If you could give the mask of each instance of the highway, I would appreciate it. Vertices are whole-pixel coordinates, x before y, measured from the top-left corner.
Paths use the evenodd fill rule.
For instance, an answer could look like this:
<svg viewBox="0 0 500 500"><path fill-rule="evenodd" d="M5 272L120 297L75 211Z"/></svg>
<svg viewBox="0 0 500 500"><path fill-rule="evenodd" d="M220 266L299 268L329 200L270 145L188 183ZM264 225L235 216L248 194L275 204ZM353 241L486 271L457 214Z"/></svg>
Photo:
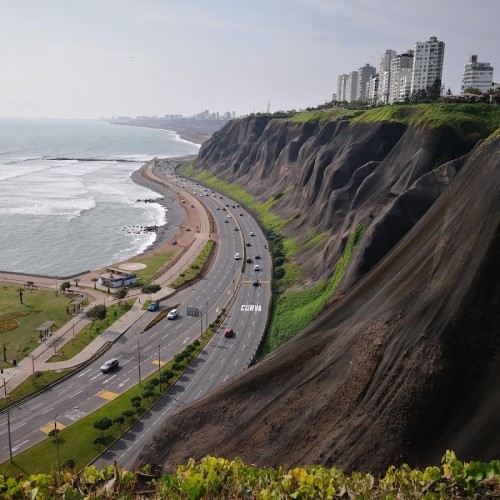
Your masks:
<svg viewBox="0 0 500 500"><path fill-rule="evenodd" d="M160 309L179 304L180 317L175 320L164 320L142 334L144 327L157 313L146 314L117 340L104 355L62 382L25 402L11 408L9 413L13 456L45 438L57 420L58 429L69 425L99 408L149 375L158 370L158 363L165 363L198 337L201 330L201 319L187 316L187 307L198 307L203 313L203 329L207 323L212 322L235 293L234 305L224 323L198 358L163 398L120 440L97 461L97 466L115 459L125 467L131 467L147 440L172 412L206 395L221 384L247 368L253 358L265 330L270 302L271 257L265 247L266 240L258 225L246 211L225 197L187 181L183 183L214 215L220 242L214 262L206 276L192 287L179 292L162 303ZM2 425L0 432L0 462L9 458L8 425ZM117 357L121 363L118 369L108 374L101 373L100 368L105 359ZM223 334L225 328L234 328L234 337L226 338ZM240 253L245 259L235 260L235 252ZM255 261L250 264L244 262L249 256ZM254 271L256 261L263 270ZM7 421L7 413L3 411L2 420ZM164 172L165 176L174 178L172 173ZM259 286L254 286L254 279L259 279ZM262 259L253 259L259 254Z"/></svg>

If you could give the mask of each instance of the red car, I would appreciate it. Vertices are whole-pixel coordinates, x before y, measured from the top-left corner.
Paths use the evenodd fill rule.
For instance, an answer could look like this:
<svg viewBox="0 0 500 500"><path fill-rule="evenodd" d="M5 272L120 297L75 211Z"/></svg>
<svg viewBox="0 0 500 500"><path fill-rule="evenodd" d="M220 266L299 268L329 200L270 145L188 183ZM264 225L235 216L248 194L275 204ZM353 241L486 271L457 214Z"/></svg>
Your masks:
<svg viewBox="0 0 500 500"><path fill-rule="evenodd" d="M232 328L226 328L224 334L224 336L229 338L233 336L234 332Z"/></svg>

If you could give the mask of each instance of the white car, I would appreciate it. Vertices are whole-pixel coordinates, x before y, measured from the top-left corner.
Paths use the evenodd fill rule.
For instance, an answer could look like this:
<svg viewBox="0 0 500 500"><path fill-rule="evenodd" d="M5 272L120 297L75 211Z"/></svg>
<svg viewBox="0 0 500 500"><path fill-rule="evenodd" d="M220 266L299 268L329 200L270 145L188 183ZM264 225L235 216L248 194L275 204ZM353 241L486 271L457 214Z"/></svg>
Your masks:
<svg viewBox="0 0 500 500"><path fill-rule="evenodd" d="M171 319L172 320L177 318L178 316L179 318L179 313L177 309L172 309L167 315L167 319Z"/></svg>
<svg viewBox="0 0 500 500"><path fill-rule="evenodd" d="M252 230L250 233L250 236L255 236L255 234Z"/></svg>

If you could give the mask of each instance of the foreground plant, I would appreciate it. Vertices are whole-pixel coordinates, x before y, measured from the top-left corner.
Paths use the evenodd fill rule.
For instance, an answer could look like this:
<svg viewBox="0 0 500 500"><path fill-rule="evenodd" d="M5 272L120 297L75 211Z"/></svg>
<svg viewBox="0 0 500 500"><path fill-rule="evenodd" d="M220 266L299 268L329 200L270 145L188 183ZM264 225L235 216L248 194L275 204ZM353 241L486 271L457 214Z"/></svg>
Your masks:
<svg viewBox="0 0 500 500"><path fill-rule="evenodd" d="M1 499L50 498L81 499L87 498L124 499L129 498L208 499L229 498L282 499L385 498L416 498L437 499L483 497L496 498L500 497L500 460L488 462L461 462L452 451L447 451L443 458L441 467L433 466L423 469L413 469L405 464L398 468L391 466L383 477L377 478L368 473L355 472L348 474L337 468L326 468L319 466L298 467L287 470L282 467L262 469L254 466L247 466L238 458L230 460L208 456L197 462L191 459L186 465L179 466L175 474L161 474L161 468L148 466L139 471L131 472L121 468L115 463L100 471L91 465L78 475L67 471L59 473L30 475L27 479L20 475L10 477L0 474L0 495Z"/></svg>

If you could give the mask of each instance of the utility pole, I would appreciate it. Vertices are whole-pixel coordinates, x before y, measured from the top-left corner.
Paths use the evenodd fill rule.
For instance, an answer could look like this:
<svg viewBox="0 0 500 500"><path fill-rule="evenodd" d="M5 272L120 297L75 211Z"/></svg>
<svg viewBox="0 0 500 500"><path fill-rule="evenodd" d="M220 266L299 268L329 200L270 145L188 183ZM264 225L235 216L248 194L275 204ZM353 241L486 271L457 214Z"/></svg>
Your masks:
<svg viewBox="0 0 500 500"><path fill-rule="evenodd" d="M159 384L160 394L161 392L161 363L160 356L161 344L159 344L158 347L158 370Z"/></svg>
<svg viewBox="0 0 500 500"><path fill-rule="evenodd" d="M56 412L54 419L54 432L56 449L57 465L57 471L59 474L60 470L60 459L58 443L58 438L57 419L57 414Z"/></svg>

